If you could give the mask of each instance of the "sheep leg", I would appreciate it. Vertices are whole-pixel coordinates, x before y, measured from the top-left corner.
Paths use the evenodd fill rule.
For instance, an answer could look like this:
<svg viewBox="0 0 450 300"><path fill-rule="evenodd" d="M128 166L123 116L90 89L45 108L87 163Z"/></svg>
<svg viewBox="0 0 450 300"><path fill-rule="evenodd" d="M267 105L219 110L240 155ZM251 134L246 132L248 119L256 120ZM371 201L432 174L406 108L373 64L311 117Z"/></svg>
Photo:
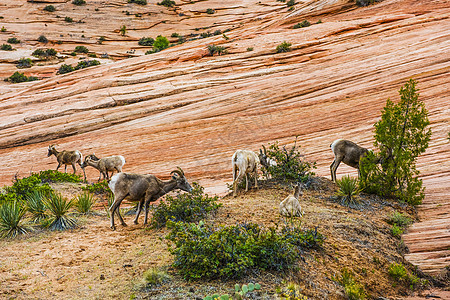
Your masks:
<svg viewBox="0 0 450 300"><path fill-rule="evenodd" d="M333 182L336 182L336 171L338 167L341 162L341 158L340 157L336 157L330 166L331 173L331 177Z"/></svg>
<svg viewBox="0 0 450 300"><path fill-rule="evenodd" d="M145 212L144 225L146 225L148 220L148 214L149 206L150 202L156 201L156 199L155 199L150 198L145 201Z"/></svg>
<svg viewBox="0 0 450 300"><path fill-rule="evenodd" d="M245 176L246 183L246 187L245 191L248 192L248 181L249 181L248 177L248 173L246 173Z"/></svg>
<svg viewBox="0 0 450 300"><path fill-rule="evenodd" d="M76 172L76 170L75 163L70 164L72 165L73 170L73 174L77 173Z"/></svg>
<svg viewBox="0 0 450 300"><path fill-rule="evenodd" d="M64 167L65 165L65 173L67 173L67 165L65 163Z"/></svg>
<svg viewBox="0 0 450 300"><path fill-rule="evenodd" d="M138 206L136 213L136 216L134 220L134 224L138 224L138 220L142 207L144 203L144 200L140 200Z"/></svg>
<svg viewBox="0 0 450 300"><path fill-rule="evenodd" d="M116 212L118 216L122 226L127 227L127 225L124 221L120 213L120 209L119 207L116 211Z"/></svg>
<svg viewBox="0 0 450 300"><path fill-rule="evenodd" d="M100 182L102 176L102 172L100 171L99 170L99 175L98 182Z"/></svg>
<svg viewBox="0 0 450 300"><path fill-rule="evenodd" d="M257 167L256 167L254 172L255 180L255 185L256 189L258 189L257 174Z"/></svg>
<svg viewBox="0 0 450 300"><path fill-rule="evenodd" d="M115 199L113 203L109 209L110 210L111 218L111 229L115 230L116 228L114 222L114 214L119 207L122 201L127 195L122 196L124 197L115 197ZM118 212L119 217L120 216L120 212Z"/></svg>
<svg viewBox="0 0 450 300"><path fill-rule="evenodd" d="M56 169L57 172L58 170L61 165L61 163L58 163L58 165Z"/></svg>

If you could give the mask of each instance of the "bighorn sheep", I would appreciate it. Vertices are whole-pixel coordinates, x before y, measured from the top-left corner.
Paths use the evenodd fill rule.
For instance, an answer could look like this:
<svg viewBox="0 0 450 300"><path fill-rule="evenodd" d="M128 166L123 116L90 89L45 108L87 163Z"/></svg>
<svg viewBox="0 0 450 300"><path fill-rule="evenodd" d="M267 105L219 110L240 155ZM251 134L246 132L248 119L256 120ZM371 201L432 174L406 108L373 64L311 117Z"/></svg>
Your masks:
<svg viewBox="0 0 450 300"><path fill-rule="evenodd" d="M299 185L296 185L294 188L293 194L291 194L283 200L280 204L279 211L282 216L289 217L302 217L303 213L302 209L298 200L299 196L302 194L301 189Z"/></svg>
<svg viewBox="0 0 450 300"><path fill-rule="evenodd" d="M120 155L114 156L105 157L100 159L93 154L85 157L85 159L81 166L84 168L88 166L94 167L96 169L100 172L98 181L101 181L102 174L104 179L109 180L109 171L111 171L111 177L116 169L118 173L122 172L122 168L126 161L124 157Z"/></svg>
<svg viewBox="0 0 450 300"><path fill-rule="evenodd" d="M54 154L57 159L58 165L56 169L57 171L61 165L64 164L65 166L65 172L67 172L67 165L72 165L74 175L76 173L76 169L75 164L78 163L82 169L85 177L86 179L84 168L82 165L82 160L83 158L81 152L77 150L72 151L68 151L64 150L60 152L56 150L54 145L50 145L48 148L48 152L47 157L49 157Z"/></svg>
<svg viewBox="0 0 450 300"><path fill-rule="evenodd" d="M257 181L257 171L259 163L260 163L258 155L254 152L249 150L237 150L232 157L233 179L233 196L235 197L237 194L237 185L239 181L245 176L246 182L246 191L248 191L248 174L253 172L255 179L255 187L258 188Z"/></svg>
<svg viewBox="0 0 450 300"><path fill-rule="evenodd" d="M335 157L331 165L330 166L332 182L336 182L336 171L341 161L351 167L358 169L359 176L361 176L359 166L360 159L366 155L370 150L359 146L352 142L347 140L337 139L330 146Z"/></svg>
<svg viewBox="0 0 450 300"><path fill-rule="evenodd" d="M267 170L270 167L277 166L277 162L273 159L269 157L268 158L267 151L264 145L262 145L264 152L260 149L260 152L258 156L260 161L260 164L264 167L263 172L266 177L268 179Z"/></svg>
<svg viewBox="0 0 450 300"><path fill-rule="evenodd" d="M170 173L172 176L170 180L164 181L153 175L145 175L125 173L119 173L112 176L109 186L114 195L114 201L109 209L111 213L111 228L115 231L114 218L114 214L119 207L123 199L129 196L128 200L135 202L139 201L138 207L134 221L134 224L138 224L138 218L143 205L145 202L145 214L144 225L147 224L148 212L150 202L153 202L165 194L175 189L180 189L187 192L191 192L192 188L185 177L184 173L180 167ZM127 226L123 220L119 213L118 215L122 225Z"/></svg>

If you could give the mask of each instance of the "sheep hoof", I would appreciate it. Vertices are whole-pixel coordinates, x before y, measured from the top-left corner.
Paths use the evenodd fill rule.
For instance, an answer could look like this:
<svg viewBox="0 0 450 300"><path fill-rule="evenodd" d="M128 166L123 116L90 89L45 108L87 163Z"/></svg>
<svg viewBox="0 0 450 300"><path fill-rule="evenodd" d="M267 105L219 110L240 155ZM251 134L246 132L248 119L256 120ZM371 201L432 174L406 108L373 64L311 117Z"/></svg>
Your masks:
<svg viewBox="0 0 450 300"><path fill-rule="evenodd" d="M125 223L122 223L123 228L124 227L125 227L129 226Z"/></svg>
<svg viewBox="0 0 450 300"><path fill-rule="evenodd" d="M112 226L111 227L112 230L116 230L116 228L114 225Z"/></svg>
<svg viewBox="0 0 450 300"><path fill-rule="evenodd" d="M133 222L135 223L133 224L136 224L137 226L138 222L137 220Z"/></svg>

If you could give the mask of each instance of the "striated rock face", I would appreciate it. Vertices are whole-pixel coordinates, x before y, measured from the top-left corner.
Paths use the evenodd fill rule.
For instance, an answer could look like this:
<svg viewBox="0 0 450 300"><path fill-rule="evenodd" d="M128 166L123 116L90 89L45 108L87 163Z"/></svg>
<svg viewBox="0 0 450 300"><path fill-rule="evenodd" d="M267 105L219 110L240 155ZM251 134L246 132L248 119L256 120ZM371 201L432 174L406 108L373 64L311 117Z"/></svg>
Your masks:
<svg viewBox="0 0 450 300"><path fill-rule="evenodd" d="M126 157L125 172L152 173L165 178L175 166L181 166L188 177L198 181L214 192L224 193L232 179L230 159L235 150L241 148L257 150L263 145L277 140L282 144L293 143L296 135L307 158L318 162L317 175L328 176L333 156L328 146L336 138L346 138L370 149L373 142L373 125L379 118L387 98L398 101L398 89L410 78L418 79L421 99L426 103L433 133L429 149L417 162L428 194L418 211L422 222L414 224L404 239L410 251L409 260L431 274L438 274L449 262L450 228L448 191L450 187L450 146L448 138L449 106L450 37L448 31L450 3L443 1L386 0L373 6L358 8L349 1L307 1L300 3L290 12L284 3L274 1L233 1L225 7L222 1L183 3L176 12L154 4L143 7L128 4L124 1L113 1L98 10L106 15L100 20L94 18L71 28L42 14L28 25L29 31L5 14L2 23L23 35L25 42L29 36L37 37L44 19L48 21L49 38L64 29L66 40L57 51L72 51L74 47L69 34L92 36L89 45L95 52L107 52L118 59L128 56L125 51L142 36L169 35L178 30L183 36L208 25L208 30L232 28L225 34L190 41L151 55L141 56L147 49L138 49L134 57L62 75L54 75L57 67L41 66L32 67L51 78L37 82L8 85L2 82L0 100L0 128L1 184L9 184L14 175L27 176L28 172L56 168L55 159L46 157L47 145L55 143L58 149L78 149L85 155L93 152L100 157L117 154ZM157 21L133 21L129 35L122 38L118 32L120 19L106 18L110 14L123 11L125 7L145 11ZM229 54L211 57L206 47L212 44L224 46ZM284 41L291 43L291 51L277 54L275 48ZM337 177L347 174L357 175L357 171L341 164ZM5 10L24 12L33 3L24 3ZM293 25L306 19L313 25L293 30ZM11 74L11 64L0 64L0 74ZM105 48L95 42L100 35L108 37ZM97 171L86 168L88 179L96 179ZM72 7L64 12L76 14L81 7ZM204 13L208 7L216 10L214 15ZM94 17L93 4L89 4L90 11Z"/></svg>

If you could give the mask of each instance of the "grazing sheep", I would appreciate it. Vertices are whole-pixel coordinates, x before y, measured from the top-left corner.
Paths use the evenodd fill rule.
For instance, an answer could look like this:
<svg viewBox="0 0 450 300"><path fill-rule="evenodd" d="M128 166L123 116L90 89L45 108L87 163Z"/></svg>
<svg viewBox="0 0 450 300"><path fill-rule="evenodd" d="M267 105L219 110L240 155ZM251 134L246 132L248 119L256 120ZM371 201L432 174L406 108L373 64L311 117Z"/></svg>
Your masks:
<svg viewBox="0 0 450 300"><path fill-rule="evenodd" d="M279 211L282 216L289 217L302 217L303 213L302 209L298 200L300 195L302 194L301 189L299 185L296 185L294 188L293 194L291 194L283 200L280 204Z"/></svg>
<svg viewBox="0 0 450 300"><path fill-rule="evenodd" d="M109 186L114 195L114 201L109 209L111 213L111 228L115 231L114 218L114 214L118 209L123 199L127 197L129 201L135 202L139 201L138 207L134 221L134 224L138 224L138 218L143 205L145 202L145 214L144 225L147 224L148 212L150 202L153 202L165 194L175 189L180 189L187 192L191 192L192 188L185 177L184 172L179 168L170 173L172 176L170 180L164 181L153 175L145 175L125 173L119 173L112 176ZM126 224L118 213L122 225L126 227Z"/></svg>
<svg viewBox="0 0 450 300"><path fill-rule="evenodd" d="M362 157L363 157L367 154L369 150L365 148L361 147L351 141L339 139L333 142L330 146L335 157L331 165L330 166L332 182L336 182L336 171L340 163L343 162L349 166L358 169L359 176L361 176L359 168L359 163Z"/></svg>
<svg viewBox="0 0 450 300"><path fill-rule="evenodd" d="M260 154L258 155L260 162L260 164L264 167L263 172L266 177L267 178L268 178L267 169L270 167L277 166L277 162L273 159L269 157L268 158L267 151L264 145L262 145L264 152L260 149Z"/></svg>
<svg viewBox="0 0 450 300"><path fill-rule="evenodd" d="M233 179L233 196L236 197L237 193L237 185L240 180L245 176L246 182L246 187L245 191L248 192L248 174L253 173L255 180L255 187L258 188L257 181L257 171L259 163L260 163L258 155L254 152L249 150L237 150L232 157Z"/></svg>
<svg viewBox="0 0 450 300"><path fill-rule="evenodd" d="M122 172L122 168L126 161L124 157L120 155L114 156L105 157L100 159L93 154L87 156L81 166L83 167L89 166L93 167L99 171L99 177L98 181L101 181L102 174L104 179L109 180L109 171L112 171L111 176L113 176L115 169L118 173Z"/></svg>
<svg viewBox="0 0 450 300"><path fill-rule="evenodd" d="M64 164L65 166L65 172L67 172L67 165L72 165L73 170L73 174L77 173L76 172L76 169L75 164L78 163L82 169L84 174L85 179L86 177L84 169L82 165L82 160L83 158L81 152L77 150L72 151L68 151L64 150L60 152L56 150L54 145L50 145L48 148L48 152L47 157L49 157L54 154L57 159L58 165L56 169L57 171L61 165Z"/></svg>

